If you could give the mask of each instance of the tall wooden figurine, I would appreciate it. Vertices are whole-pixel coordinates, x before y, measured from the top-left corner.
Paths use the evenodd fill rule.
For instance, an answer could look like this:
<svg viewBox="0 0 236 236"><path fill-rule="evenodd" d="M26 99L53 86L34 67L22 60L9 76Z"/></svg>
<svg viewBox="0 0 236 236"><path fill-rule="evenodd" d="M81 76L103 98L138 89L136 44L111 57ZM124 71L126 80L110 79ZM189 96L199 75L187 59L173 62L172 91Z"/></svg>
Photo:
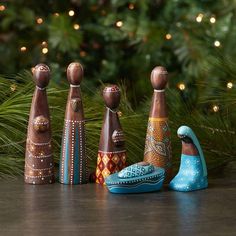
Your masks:
<svg viewBox="0 0 236 236"><path fill-rule="evenodd" d="M83 184L87 183L88 179L87 166L87 161L85 141L85 124L83 106L81 97L80 86L83 76L83 70L82 66L78 63L71 63L67 69L67 78L70 84L70 88L67 103L65 115L64 128L62 139L62 143L60 165L59 181L64 184Z"/></svg>
<svg viewBox="0 0 236 236"><path fill-rule="evenodd" d="M158 66L154 68L151 74L151 83L154 89L154 92L151 105L149 116L147 131L144 156L144 161L148 162L158 167L164 168L166 172L166 178L167 182L171 179L171 143L170 130L168 124L168 115L165 96L165 88L168 81L167 74L167 70L163 67Z"/></svg>
<svg viewBox="0 0 236 236"><path fill-rule="evenodd" d="M50 71L47 65L42 64L38 64L34 69L33 75L35 80L36 86L32 101L28 127L27 141L26 143L25 166L25 172L24 174L25 182L31 184L46 184L54 182L54 165L52 153L51 140L51 130L49 110L47 99L46 88L49 82L50 75Z"/></svg>
<svg viewBox="0 0 236 236"><path fill-rule="evenodd" d="M98 155L97 161L96 178L96 183L100 184L105 185L104 179L108 176L123 169L126 165L126 158L125 141L124 136L116 109L118 108L120 101L120 91L119 87L115 85L105 87L103 91L103 96L105 103L106 107L100 139Z"/></svg>

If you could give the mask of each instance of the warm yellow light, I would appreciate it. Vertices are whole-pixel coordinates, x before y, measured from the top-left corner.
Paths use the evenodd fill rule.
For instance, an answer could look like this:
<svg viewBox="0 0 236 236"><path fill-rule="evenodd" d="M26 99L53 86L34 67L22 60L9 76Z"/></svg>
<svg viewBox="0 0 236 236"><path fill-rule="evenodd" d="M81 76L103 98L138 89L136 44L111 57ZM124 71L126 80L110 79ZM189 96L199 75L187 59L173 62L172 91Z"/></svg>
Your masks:
<svg viewBox="0 0 236 236"><path fill-rule="evenodd" d="M211 17L210 19L210 23L214 24L216 22L216 18L215 17Z"/></svg>
<svg viewBox="0 0 236 236"><path fill-rule="evenodd" d="M43 46L47 46L47 42L45 41L44 41L40 44Z"/></svg>
<svg viewBox="0 0 236 236"><path fill-rule="evenodd" d="M74 26L73 26L75 30L79 30L80 26L79 24L74 24Z"/></svg>
<svg viewBox="0 0 236 236"><path fill-rule="evenodd" d="M213 109L214 112L218 112L219 110L219 106L215 105L214 105L212 109Z"/></svg>
<svg viewBox="0 0 236 236"><path fill-rule="evenodd" d="M130 10L133 10L134 8L134 4L132 3L130 3L128 7L129 7Z"/></svg>
<svg viewBox="0 0 236 236"><path fill-rule="evenodd" d="M54 13L53 15L57 17L59 16L59 13Z"/></svg>
<svg viewBox="0 0 236 236"><path fill-rule="evenodd" d="M43 23L43 19L41 18L37 18L36 20L37 24L42 24Z"/></svg>
<svg viewBox="0 0 236 236"><path fill-rule="evenodd" d="M0 11L4 11L6 8L4 5L0 5Z"/></svg>
<svg viewBox="0 0 236 236"><path fill-rule="evenodd" d="M21 52L24 52L28 49L24 46L22 46L20 49Z"/></svg>
<svg viewBox="0 0 236 236"><path fill-rule="evenodd" d="M74 10L71 10L68 12L69 16L74 16L75 13Z"/></svg>
<svg viewBox="0 0 236 236"><path fill-rule="evenodd" d="M227 88L231 89L233 87L233 83L232 82L228 82L227 84Z"/></svg>
<svg viewBox="0 0 236 236"><path fill-rule="evenodd" d="M45 54L49 53L48 52L48 47L47 49L46 47L42 49L42 53Z"/></svg>
<svg viewBox="0 0 236 236"><path fill-rule="evenodd" d="M184 83L180 83L178 86L178 87L181 91L185 90L186 87Z"/></svg>
<svg viewBox="0 0 236 236"><path fill-rule="evenodd" d="M117 27L122 27L123 23L122 21L117 21L116 24Z"/></svg>
<svg viewBox="0 0 236 236"><path fill-rule="evenodd" d="M168 34L165 35L165 37L168 41L169 40L172 38L172 35L168 33Z"/></svg>
<svg viewBox="0 0 236 236"><path fill-rule="evenodd" d="M219 47L221 44L217 39L214 43L215 48L216 47Z"/></svg>
<svg viewBox="0 0 236 236"><path fill-rule="evenodd" d="M204 15L201 13L200 12L196 18L196 21L200 23L202 20Z"/></svg>

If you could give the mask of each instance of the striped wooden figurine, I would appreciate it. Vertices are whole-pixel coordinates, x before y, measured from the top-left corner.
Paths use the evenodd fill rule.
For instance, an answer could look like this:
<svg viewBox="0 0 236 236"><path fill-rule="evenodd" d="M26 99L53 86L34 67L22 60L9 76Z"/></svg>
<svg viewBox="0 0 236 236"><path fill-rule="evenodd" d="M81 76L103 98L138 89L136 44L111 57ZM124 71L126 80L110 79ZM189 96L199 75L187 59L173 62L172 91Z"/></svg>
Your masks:
<svg viewBox="0 0 236 236"><path fill-rule="evenodd" d="M35 90L32 101L29 119L26 145L25 162L25 170L24 175L25 183L32 184L50 184L55 182L54 174L54 165L52 152L51 139L51 126L49 110L46 88L48 85L50 78L50 71L47 65L43 64L39 64L35 66L33 74L36 85Z"/></svg>
<svg viewBox="0 0 236 236"><path fill-rule="evenodd" d="M65 115L64 126L64 130L62 138L62 143L60 165L59 181L63 184L84 184L88 182L87 160L86 151L85 128L85 124L83 108L80 89L80 84L82 80L83 76L83 70L82 66L78 63L71 63L67 69L67 78L70 84L70 88L67 103Z"/></svg>

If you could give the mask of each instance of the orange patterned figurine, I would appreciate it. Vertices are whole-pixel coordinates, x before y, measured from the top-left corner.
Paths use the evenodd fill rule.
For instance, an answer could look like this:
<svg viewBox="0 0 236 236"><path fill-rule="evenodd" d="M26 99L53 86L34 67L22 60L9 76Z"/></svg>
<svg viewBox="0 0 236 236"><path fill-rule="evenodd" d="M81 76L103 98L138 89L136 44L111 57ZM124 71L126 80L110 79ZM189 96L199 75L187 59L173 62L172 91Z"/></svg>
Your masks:
<svg viewBox="0 0 236 236"><path fill-rule="evenodd" d="M167 77L168 73L164 67L159 67L154 68L151 74L151 83L154 89L154 92L151 105L149 116L146 139L144 157L144 161L148 162L158 167L164 168L166 172L166 179L169 183L171 176L171 143L170 130L168 124L168 115L165 97L165 87L168 81Z"/></svg>
<svg viewBox="0 0 236 236"><path fill-rule="evenodd" d="M126 155L124 135L120 124L118 115L116 110L119 105L120 101L120 91L119 87L115 85L105 87L103 91L103 97L106 105L106 109L102 128L101 133L99 147L97 163L96 176L96 182L103 185L105 184L104 179L108 176L123 169L126 165Z"/></svg>
<svg viewBox="0 0 236 236"><path fill-rule="evenodd" d="M32 101L28 127L27 140L26 144L25 165L25 171L24 175L26 183L31 184L46 184L54 182L54 167L51 144L51 139L50 120L49 109L47 100L46 87L49 83L50 73L49 67L43 64L40 64L35 67L33 75L36 83L36 86Z"/></svg>

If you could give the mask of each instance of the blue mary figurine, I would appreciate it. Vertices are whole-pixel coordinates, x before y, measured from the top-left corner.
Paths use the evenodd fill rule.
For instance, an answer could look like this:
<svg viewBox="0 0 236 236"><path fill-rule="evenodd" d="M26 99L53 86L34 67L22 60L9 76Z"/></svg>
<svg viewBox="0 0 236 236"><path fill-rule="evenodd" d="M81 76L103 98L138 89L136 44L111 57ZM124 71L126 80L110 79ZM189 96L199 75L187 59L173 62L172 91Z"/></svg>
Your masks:
<svg viewBox="0 0 236 236"><path fill-rule="evenodd" d="M182 142L182 148L181 161L180 168L178 173L172 180L169 185L169 188L176 191L184 191L184 192L197 190L207 188L208 184L207 177L207 170L204 156L201 147L197 138L192 129L187 126L182 126L178 129L177 133Z"/></svg>

